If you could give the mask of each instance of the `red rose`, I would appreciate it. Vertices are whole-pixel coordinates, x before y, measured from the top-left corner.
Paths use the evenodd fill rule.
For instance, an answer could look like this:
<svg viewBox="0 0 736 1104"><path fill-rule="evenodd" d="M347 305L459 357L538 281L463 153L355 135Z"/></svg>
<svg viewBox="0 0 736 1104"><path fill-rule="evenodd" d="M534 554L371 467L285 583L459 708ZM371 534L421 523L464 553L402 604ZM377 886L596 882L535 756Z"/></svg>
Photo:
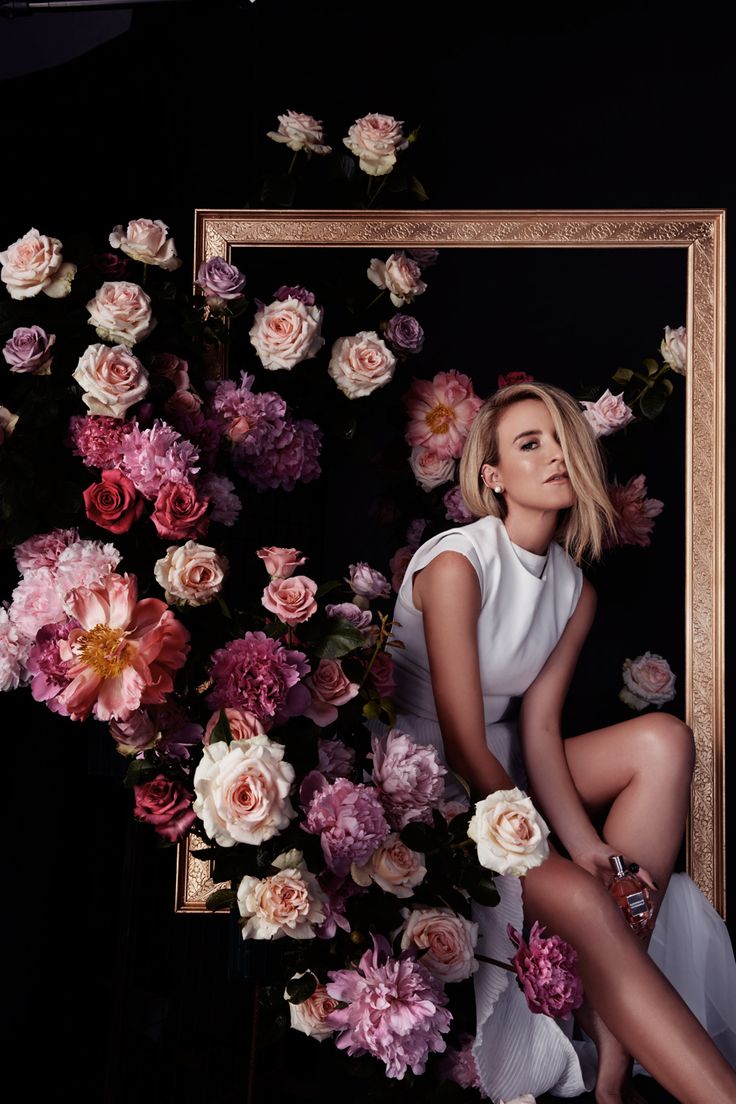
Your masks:
<svg viewBox="0 0 736 1104"><path fill-rule="evenodd" d="M144 506L143 499L139 497L132 481L116 469L102 471L101 482L90 485L83 493L88 518L99 526L115 534L126 533L141 515Z"/></svg>
<svg viewBox="0 0 736 1104"><path fill-rule="evenodd" d="M174 843L181 840L187 833L196 816L192 809L193 794L184 787L181 782L168 779L162 773L146 783L134 786L135 798L134 814L137 819L154 825L158 833Z"/></svg>
<svg viewBox="0 0 736 1104"><path fill-rule="evenodd" d="M504 387L519 383L534 381L534 377L522 371L516 371L505 374L505 376L501 375L498 376L498 388L500 389Z"/></svg>
<svg viewBox="0 0 736 1104"><path fill-rule="evenodd" d="M208 527L209 519L206 515L209 504L209 497L199 497L194 486L187 482L175 482L169 481L160 488L156 501L152 519L160 536L177 540L183 540L203 536Z"/></svg>

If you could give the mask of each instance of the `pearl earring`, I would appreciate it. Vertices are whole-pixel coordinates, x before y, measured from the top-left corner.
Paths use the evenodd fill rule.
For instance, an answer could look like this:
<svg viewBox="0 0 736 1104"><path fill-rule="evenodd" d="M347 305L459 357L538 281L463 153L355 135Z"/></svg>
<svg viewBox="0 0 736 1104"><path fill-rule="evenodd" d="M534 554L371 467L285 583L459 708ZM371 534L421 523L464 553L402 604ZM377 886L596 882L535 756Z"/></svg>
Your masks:
<svg viewBox="0 0 736 1104"><path fill-rule="evenodd" d="M502 491L502 487L497 485L497 486L494 487L494 491L497 493L501 493Z"/></svg>

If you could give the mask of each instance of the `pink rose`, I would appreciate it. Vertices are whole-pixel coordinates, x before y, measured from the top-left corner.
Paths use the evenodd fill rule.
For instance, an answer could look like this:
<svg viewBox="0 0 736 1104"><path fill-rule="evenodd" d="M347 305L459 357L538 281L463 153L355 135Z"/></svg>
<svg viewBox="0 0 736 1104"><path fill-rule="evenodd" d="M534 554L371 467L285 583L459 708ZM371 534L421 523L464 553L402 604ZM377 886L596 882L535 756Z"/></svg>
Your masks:
<svg viewBox="0 0 736 1104"><path fill-rule="evenodd" d="M526 372L520 371L507 373L498 376L497 385L499 389L518 383L534 381L534 377Z"/></svg>
<svg viewBox="0 0 736 1104"><path fill-rule="evenodd" d="M446 983L456 982L468 978L478 969L479 963L475 956L475 949L478 938L478 924L467 920L448 908L416 908L407 914L403 930L401 944L402 950L412 946L428 952L421 957L422 964L436 977Z"/></svg>
<svg viewBox="0 0 736 1104"><path fill-rule="evenodd" d="M676 329L665 326L665 336L661 343L660 350L663 359L669 366L673 370L685 376L687 368L687 333L684 325Z"/></svg>
<svg viewBox="0 0 736 1104"><path fill-rule="evenodd" d="M648 651L633 660L627 658L624 663L622 673L625 686L619 692L619 699L635 709L640 710L649 705L660 706L676 697L675 686L676 678L666 659L659 655Z"/></svg>
<svg viewBox="0 0 736 1104"><path fill-rule="evenodd" d="M145 291L135 283L123 281L105 281L94 296L86 305L90 315L88 323L94 326L99 337L104 341L124 344L130 347L146 338L156 326L157 322L152 316L151 300Z"/></svg>
<svg viewBox="0 0 736 1104"><path fill-rule="evenodd" d="M260 880L251 876L242 877L238 890L237 897L240 914L246 919L241 931L242 938L275 939L287 936L296 939L314 938L314 930L325 918L325 895L316 879L308 870L299 851L294 850L281 855L272 863L280 870L277 874Z"/></svg>
<svg viewBox="0 0 736 1104"><path fill-rule="evenodd" d="M88 346L79 360L73 376L84 392L82 399L92 414L115 418L123 418L128 408L141 400L148 391L149 385L147 372L138 358L134 356L126 345L107 346L99 343Z"/></svg>
<svg viewBox="0 0 736 1104"><path fill-rule="evenodd" d="M345 579L350 585L356 595L369 599L381 597L389 598L391 591L390 585L384 575L364 562L359 562L355 564L349 564L350 577Z"/></svg>
<svg viewBox="0 0 736 1104"><path fill-rule="evenodd" d="M264 735L266 731L260 720L253 714L245 710L227 707L224 711L233 740L246 740L258 735ZM220 719L221 710L216 710L211 716L204 731L203 743L208 746L212 734Z"/></svg>
<svg viewBox="0 0 736 1104"><path fill-rule="evenodd" d="M198 496L198 492L189 482L183 481L174 482L170 481L162 485L156 498L151 519L161 537L177 540L200 537L206 532L209 522L207 515L210 498Z"/></svg>
<svg viewBox="0 0 736 1104"><path fill-rule="evenodd" d="M325 1018L339 1007L339 1002L328 994L325 985L317 985L312 995L305 1000L297 1004L289 1001L291 1027L304 1033L320 1042L334 1034L334 1029L329 1027L325 1023ZM304 973L296 973L292 980L302 977ZM288 1000L288 995L285 990L284 997Z"/></svg>
<svg viewBox="0 0 736 1104"><path fill-rule="evenodd" d="M412 448L409 460L409 464L420 488L427 492L453 479L455 474L455 460L450 457L443 457L431 449L417 445Z"/></svg>
<svg viewBox="0 0 736 1104"><path fill-rule="evenodd" d="M623 399L623 392L615 396L607 389L596 402L581 400L581 404L585 409L584 414L592 428L595 436L598 437L610 435L622 428L634 419L634 415L631 409Z"/></svg>
<svg viewBox="0 0 736 1104"><path fill-rule="evenodd" d="M262 604L282 621L291 626L298 624L310 618L319 609L314 595L319 585L307 576L297 575L284 579L273 579L264 590L262 596Z"/></svg>
<svg viewBox="0 0 736 1104"><path fill-rule="evenodd" d="M296 152L303 150L309 155L314 154L323 155L331 152L331 147L324 143L324 134L323 123L310 115L289 110L284 114L277 116L279 123L278 131L267 131L267 136L279 143L284 143L292 150Z"/></svg>
<svg viewBox="0 0 736 1104"><path fill-rule="evenodd" d="M359 158L359 166L361 170L372 176L384 175L391 172L396 162L396 152L408 148L409 144L401 129L403 123L388 115L372 113L355 121L343 141L349 150Z"/></svg>
<svg viewBox="0 0 736 1104"><path fill-rule="evenodd" d="M420 265L406 255L402 250L391 254L385 263L376 257L371 260L367 273L369 280L379 287L389 291L391 300L394 306L399 307L412 302L419 295L426 291L427 285L421 278L422 271Z"/></svg>
<svg viewBox="0 0 736 1104"><path fill-rule="evenodd" d="M310 305L297 298L290 297L283 301L276 300L256 313L254 324L249 332L250 339L264 367L269 370L291 369L304 360L314 357L326 342L320 333L323 311L315 305Z"/></svg>
<svg viewBox="0 0 736 1104"><path fill-rule="evenodd" d="M339 660L333 659L322 659L314 672L303 680L312 695L311 703L303 710L303 714L311 719L320 727L325 727L338 718L338 707L355 697L359 689L358 683L351 682L344 673Z"/></svg>
<svg viewBox="0 0 736 1104"><path fill-rule="evenodd" d="M19 327L14 330L12 335L3 348L3 355L10 368L11 372L20 373L49 374L52 357L51 349L56 339L54 334L48 335L43 328L37 325L27 327Z"/></svg>
<svg viewBox="0 0 736 1104"><path fill-rule="evenodd" d="M110 245L114 248L119 248L134 260L159 267L169 272L180 267L182 262L176 253L174 239L167 237L169 227L160 220L142 218L130 221L125 232L122 225L115 226L109 237Z"/></svg>
<svg viewBox="0 0 736 1104"><path fill-rule="evenodd" d="M366 864L360 866L353 864L351 870L352 879L360 886L369 886L373 881L386 892L400 898L407 898L413 896L413 889L423 881L427 871L424 861L425 856L408 848L401 840L398 833L391 833L375 850Z"/></svg>
<svg viewBox="0 0 736 1104"><path fill-rule="evenodd" d="M296 567L303 565L306 561L307 557L294 548L287 548L274 546L258 548L256 555L264 561L264 565L271 578L286 578L292 575Z"/></svg>
<svg viewBox="0 0 736 1104"><path fill-rule="evenodd" d="M40 235L36 228L31 228L26 234L0 253L0 280L5 283L12 298L18 300L33 297L42 292L53 298L64 298L70 293L72 281L78 266L64 261L61 254L62 244L57 238Z"/></svg>
<svg viewBox="0 0 736 1104"><path fill-rule="evenodd" d="M132 481L116 469L103 471L100 482L92 484L84 490L83 497L88 518L97 525L116 534L128 532L135 521L139 519L143 511L144 503L138 494Z"/></svg>
<svg viewBox="0 0 736 1104"><path fill-rule="evenodd" d="M181 782L167 778L164 774L160 773L150 781L133 787L135 795L134 817L142 821L154 825L159 835L172 842L177 842L183 839L196 819L196 815L192 809L192 795Z"/></svg>
<svg viewBox="0 0 736 1104"><path fill-rule="evenodd" d="M178 390L165 401L164 408L165 412L175 419L184 415L195 414L202 408L202 401L200 397L191 391L183 390Z"/></svg>
<svg viewBox="0 0 736 1104"><path fill-rule="evenodd" d="M340 390L350 399L369 395L376 389L386 385L393 377L397 361L395 356L375 331L361 331L356 335L342 337L336 340L332 348L328 371Z"/></svg>
<svg viewBox="0 0 736 1104"><path fill-rule="evenodd" d="M229 567L228 560L216 552L215 548L189 540L183 545L169 547L165 556L154 564L154 574L157 582L165 590L166 602L198 606L211 602L220 592Z"/></svg>

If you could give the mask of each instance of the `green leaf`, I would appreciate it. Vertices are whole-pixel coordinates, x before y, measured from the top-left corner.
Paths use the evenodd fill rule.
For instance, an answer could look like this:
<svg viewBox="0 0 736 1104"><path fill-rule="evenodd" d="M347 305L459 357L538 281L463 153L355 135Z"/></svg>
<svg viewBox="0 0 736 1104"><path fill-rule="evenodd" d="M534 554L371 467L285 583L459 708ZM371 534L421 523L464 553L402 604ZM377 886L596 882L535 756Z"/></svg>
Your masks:
<svg viewBox="0 0 736 1104"><path fill-rule="evenodd" d="M153 779L157 774L161 773L161 766L144 759L132 759L128 767L124 780L125 787L132 787L136 785L141 785Z"/></svg>
<svg viewBox="0 0 736 1104"><path fill-rule="evenodd" d="M429 197L420 181L412 175L410 185L411 190L421 201L428 201Z"/></svg>
<svg viewBox="0 0 736 1104"><path fill-rule="evenodd" d="M380 715L381 709L380 704L375 699L371 699L363 705L362 714L367 720L378 719Z"/></svg>
<svg viewBox="0 0 736 1104"><path fill-rule="evenodd" d="M286 985L286 990L289 1002L293 1004L299 1004L306 1000L313 995L317 986L317 979L310 971L299 977L292 978Z"/></svg>
<svg viewBox="0 0 736 1104"><path fill-rule="evenodd" d="M641 398L639 404L642 415L648 419L652 420L659 416L664 408L669 394L657 384L650 390L644 393Z"/></svg>
<svg viewBox="0 0 736 1104"><path fill-rule="evenodd" d="M232 734L228 720L225 711L221 709L218 721L210 737L210 743L213 744L217 742L224 741L228 744L232 741Z"/></svg>
<svg viewBox="0 0 736 1104"><path fill-rule="evenodd" d="M315 593L315 599L321 598L324 594L328 593L338 587L342 586L342 580L331 580L320 585Z"/></svg>
<svg viewBox="0 0 736 1104"><path fill-rule="evenodd" d="M210 893L205 902L207 910L218 910L233 907L237 900L237 894L234 890L222 888Z"/></svg>
<svg viewBox="0 0 736 1104"><path fill-rule="evenodd" d="M631 369L623 368L618 368L612 376L612 379L617 382L623 384L629 383L633 376L633 372Z"/></svg>
<svg viewBox="0 0 736 1104"><path fill-rule="evenodd" d="M660 367L657 361L651 358L645 358L642 363L646 369L649 376L653 376L659 371Z"/></svg>
<svg viewBox="0 0 736 1104"><path fill-rule="evenodd" d="M500 900L500 896L491 873L474 866L468 866L463 874L461 885L477 903L491 907L496 906Z"/></svg>
<svg viewBox="0 0 736 1104"><path fill-rule="evenodd" d="M351 652L365 644L365 640L359 629L345 618L340 616L327 619L330 627L328 634L318 643L314 647L314 651L320 658L329 659L339 658Z"/></svg>

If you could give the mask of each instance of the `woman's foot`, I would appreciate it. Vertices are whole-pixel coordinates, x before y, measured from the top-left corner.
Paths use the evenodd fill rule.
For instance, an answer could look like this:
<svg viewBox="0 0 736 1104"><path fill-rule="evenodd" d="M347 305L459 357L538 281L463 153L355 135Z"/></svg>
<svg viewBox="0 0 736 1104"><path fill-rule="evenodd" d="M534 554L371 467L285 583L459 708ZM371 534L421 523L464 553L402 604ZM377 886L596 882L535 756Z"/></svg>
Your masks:
<svg viewBox="0 0 736 1104"><path fill-rule="evenodd" d="M632 1082L633 1060L586 999L575 1014L581 1028L595 1043L598 1056L598 1069L594 1093L596 1104L646 1104L645 1100L634 1088Z"/></svg>

